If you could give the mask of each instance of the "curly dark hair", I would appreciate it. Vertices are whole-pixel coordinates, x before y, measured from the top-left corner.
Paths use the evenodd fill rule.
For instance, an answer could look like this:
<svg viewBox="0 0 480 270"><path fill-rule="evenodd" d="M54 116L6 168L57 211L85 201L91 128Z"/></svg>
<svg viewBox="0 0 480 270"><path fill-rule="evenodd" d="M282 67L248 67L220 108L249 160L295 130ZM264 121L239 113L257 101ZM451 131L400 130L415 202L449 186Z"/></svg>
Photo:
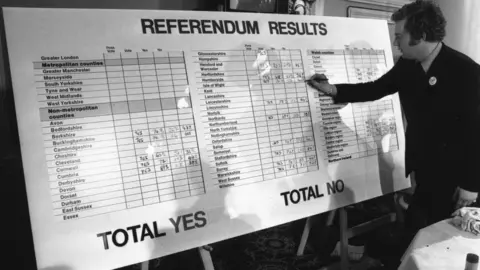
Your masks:
<svg viewBox="0 0 480 270"><path fill-rule="evenodd" d="M396 22L406 19L404 29L410 33L412 39L417 41L425 37L425 41L430 42L439 42L443 40L446 34L446 20L440 8L435 2L428 0L416 0L416 1L405 5L401 8L392 14L391 19Z"/></svg>

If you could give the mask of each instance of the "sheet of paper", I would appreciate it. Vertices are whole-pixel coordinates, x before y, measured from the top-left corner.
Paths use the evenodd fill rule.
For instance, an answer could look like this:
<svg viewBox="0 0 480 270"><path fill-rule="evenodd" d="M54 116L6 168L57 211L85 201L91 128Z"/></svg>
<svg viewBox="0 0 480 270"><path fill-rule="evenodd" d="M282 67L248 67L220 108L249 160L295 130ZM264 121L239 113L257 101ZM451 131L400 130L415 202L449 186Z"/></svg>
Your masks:
<svg viewBox="0 0 480 270"><path fill-rule="evenodd" d="M404 150L403 128L398 97L394 95L372 103L338 106L306 85L304 80L315 72L325 72L332 82L362 82L376 79L393 65L386 21L256 14L154 11L36 9L4 8L6 32L36 256L40 269L111 269L215 242L316 214L409 187L409 181L404 178L403 154Z"/></svg>

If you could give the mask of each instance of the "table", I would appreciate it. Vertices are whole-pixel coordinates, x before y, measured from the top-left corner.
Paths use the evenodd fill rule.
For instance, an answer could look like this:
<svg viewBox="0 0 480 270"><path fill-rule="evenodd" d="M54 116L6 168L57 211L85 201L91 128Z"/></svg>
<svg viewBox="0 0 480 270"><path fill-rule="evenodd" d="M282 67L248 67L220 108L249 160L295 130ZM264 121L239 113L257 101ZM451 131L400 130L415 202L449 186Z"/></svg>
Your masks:
<svg viewBox="0 0 480 270"><path fill-rule="evenodd" d="M436 270L464 269L466 256L469 253L473 253L480 254L480 236L476 236L470 233L461 230L450 224L450 219L434 224L419 231L413 240L404 255L399 270L412 270L416 269L427 270L429 269Z"/></svg>

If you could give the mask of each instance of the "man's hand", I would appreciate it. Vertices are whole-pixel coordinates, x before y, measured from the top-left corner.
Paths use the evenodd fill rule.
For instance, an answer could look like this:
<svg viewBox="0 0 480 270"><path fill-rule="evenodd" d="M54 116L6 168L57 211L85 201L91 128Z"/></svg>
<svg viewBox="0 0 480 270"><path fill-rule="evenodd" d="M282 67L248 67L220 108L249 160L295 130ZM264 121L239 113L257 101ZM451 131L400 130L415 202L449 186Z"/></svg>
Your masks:
<svg viewBox="0 0 480 270"><path fill-rule="evenodd" d="M471 192L463 189L459 187L458 186L454 194L453 199L455 203L455 210L456 210L460 208L468 206L476 202L478 196L478 192Z"/></svg>
<svg viewBox="0 0 480 270"><path fill-rule="evenodd" d="M335 86L328 83L328 81L327 77L323 74L314 74L311 78L307 80L308 85L325 94L326 95L334 97L337 93L337 90Z"/></svg>

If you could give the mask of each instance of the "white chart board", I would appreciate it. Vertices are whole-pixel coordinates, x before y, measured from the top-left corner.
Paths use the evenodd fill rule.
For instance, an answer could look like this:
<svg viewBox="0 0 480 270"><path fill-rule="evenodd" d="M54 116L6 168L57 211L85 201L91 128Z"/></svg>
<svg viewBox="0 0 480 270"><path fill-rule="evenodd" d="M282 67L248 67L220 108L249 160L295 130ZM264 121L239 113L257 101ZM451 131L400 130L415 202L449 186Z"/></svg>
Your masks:
<svg viewBox="0 0 480 270"><path fill-rule="evenodd" d="M404 176L404 144L400 105L396 94L371 103L336 105L306 85L304 79L315 72L326 73L332 82L363 82L376 79L393 65L386 21L257 14L155 11L35 9L4 8L5 25L27 191L37 262L40 269L111 269L162 256L295 220L409 187L410 183Z"/></svg>

